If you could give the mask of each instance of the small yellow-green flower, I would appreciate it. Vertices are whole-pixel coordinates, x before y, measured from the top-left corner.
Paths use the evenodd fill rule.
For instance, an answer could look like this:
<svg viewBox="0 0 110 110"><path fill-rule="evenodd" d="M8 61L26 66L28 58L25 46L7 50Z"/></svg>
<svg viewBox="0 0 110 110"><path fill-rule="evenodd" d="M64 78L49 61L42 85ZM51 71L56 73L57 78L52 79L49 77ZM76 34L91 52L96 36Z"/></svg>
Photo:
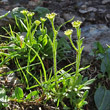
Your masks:
<svg viewBox="0 0 110 110"><path fill-rule="evenodd" d="M83 23L82 22L78 20L73 22L72 21L72 26L75 28L81 27L79 26Z"/></svg>
<svg viewBox="0 0 110 110"><path fill-rule="evenodd" d="M23 10L19 12L23 14L24 15L28 15L26 14L30 11L24 10Z"/></svg>
<svg viewBox="0 0 110 110"><path fill-rule="evenodd" d="M37 26L40 25L41 22L39 20L35 20L34 22Z"/></svg>
<svg viewBox="0 0 110 110"><path fill-rule="evenodd" d="M71 29L66 30L64 33L67 37L68 36L72 35L73 30Z"/></svg>
<svg viewBox="0 0 110 110"><path fill-rule="evenodd" d="M57 14L56 13L52 13L50 14L46 14L46 16L49 20L53 20Z"/></svg>
<svg viewBox="0 0 110 110"><path fill-rule="evenodd" d="M40 17L41 22L45 22L47 20L44 18Z"/></svg>
<svg viewBox="0 0 110 110"><path fill-rule="evenodd" d="M31 17L36 13L32 12L28 12L27 15L29 17Z"/></svg>

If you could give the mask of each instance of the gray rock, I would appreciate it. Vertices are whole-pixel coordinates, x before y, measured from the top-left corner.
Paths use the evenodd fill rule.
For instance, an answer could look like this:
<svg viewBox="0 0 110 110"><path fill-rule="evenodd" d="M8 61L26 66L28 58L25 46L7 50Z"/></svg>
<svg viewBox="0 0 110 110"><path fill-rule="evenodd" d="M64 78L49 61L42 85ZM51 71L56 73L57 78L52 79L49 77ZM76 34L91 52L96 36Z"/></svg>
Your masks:
<svg viewBox="0 0 110 110"><path fill-rule="evenodd" d="M85 37L84 41L83 45L84 43L85 48L83 49L87 52L90 52L91 51L93 47L93 43L99 41L105 48L106 46L106 44L110 44L110 28L109 28L104 24L100 24L96 25L88 25L84 27L82 27L81 31L82 29L82 37Z"/></svg>
<svg viewBox="0 0 110 110"><path fill-rule="evenodd" d="M16 73L12 73L8 74L8 75L4 77L0 77L1 82L4 83L9 83L7 84L12 85L19 84L20 83L20 79L19 81L18 79L15 74ZM0 66L0 74L6 73L10 71L11 71L10 68L5 65L4 64L1 68Z"/></svg>
<svg viewBox="0 0 110 110"><path fill-rule="evenodd" d="M76 15L69 13L71 14L67 13L65 13L64 12L63 17L65 20L66 21L67 21L73 18L74 17L75 17L74 20L79 20L83 22L85 21L85 18L84 17L80 17Z"/></svg>
<svg viewBox="0 0 110 110"><path fill-rule="evenodd" d="M88 15L86 19L90 21L95 21L96 19L96 14L94 12L90 12L89 14L88 12Z"/></svg>
<svg viewBox="0 0 110 110"><path fill-rule="evenodd" d="M86 7L83 6L80 10L79 8L79 12L82 14L88 13L91 12L96 12L98 10L96 8L92 7L88 7L84 6Z"/></svg>
<svg viewBox="0 0 110 110"><path fill-rule="evenodd" d="M103 14L108 10L104 9L100 8L99 7L98 12Z"/></svg>
<svg viewBox="0 0 110 110"><path fill-rule="evenodd" d="M60 15L59 15L57 16L56 17L56 23L59 25L63 24L65 21L64 19L60 17Z"/></svg>
<svg viewBox="0 0 110 110"><path fill-rule="evenodd" d="M20 84L20 80L18 80L18 79L15 74L16 73L12 73L8 75L7 74L6 80L7 78L7 82L11 85L13 85Z"/></svg>
<svg viewBox="0 0 110 110"><path fill-rule="evenodd" d="M23 4L28 4L28 1L30 0L8 0L9 2L9 4L14 4L18 3Z"/></svg>
<svg viewBox="0 0 110 110"><path fill-rule="evenodd" d="M110 21L110 14L107 14L106 16L106 20L109 21Z"/></svg>
<svg viewBox="0 0 110 110"><path fill-rule="evenodd" d="M110 3L110 0L103 0L102 3L103 4L105 4Z"/></svg>
<svg viewBox="0 0 110 110"><path fill-rule="evenodd" d="M1 0L1 2L7 3L9 1L7 0Z"/></svg>
<svg viewBox="0 0 110 110"><path fill-rule="evenodd" d="M41 0L32 0L28 2L28 5L31 6L37 6L42 4Z"/></svg>
<svg viewBox="0 0 110 110"><path fill-rule="evenodd" d="M7 72L11 71L10 70L7 66L3 65L4 66L0 67L0 74Z"/></svg>

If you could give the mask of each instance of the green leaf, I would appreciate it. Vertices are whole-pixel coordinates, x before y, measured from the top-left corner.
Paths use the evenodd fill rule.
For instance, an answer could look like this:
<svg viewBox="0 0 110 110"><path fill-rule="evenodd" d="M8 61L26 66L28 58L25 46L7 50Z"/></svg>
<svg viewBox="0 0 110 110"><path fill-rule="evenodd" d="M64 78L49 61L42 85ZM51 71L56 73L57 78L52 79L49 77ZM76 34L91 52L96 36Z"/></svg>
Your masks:
<svg viewBox="0 0 110 110"><path fill-rule="evenodd" d="M88 103L84 100L86 99L88 94L88 90L86 90L83 95L83 97L79 104L78 105L79 108L84 107L82 106Z"/></svg>
<svg viewBox="0 0 110 110"><path fill-rule="evenodd" d="M109 49L110 47L110 45L106 45L108 46Z"/></svg>
<svg viewBox="0 0 110 110"><path fill-rule="evenodd" d="M100 42L97 42L97 46L99 50L100 53L104 53L104 49L102 45L101 46Z"/></svg>
<svg viewBox="0 0 110 110"><path fill-rule="evenodd" d="M105 55L104 53L104 58L102 60L101 66L101 70L103 73L107 72L110 79L110 49L107 49Z"/></svg>
<svg viewBox="0 0 110 110"><path fill-rule="evenodd" d="M1 19L7 16L10 12L9 10L7 13L1 16L0 15L0 19Z"/></svg>
<svg viewBox="0 0 110 110"><path fill-rule="evenodd" d="M38 13L37 16L41 17L45 17L46 14L51 12L46 8L37 6L34 10L34 11Z"/></svg>
<svg viewBox="0 0 110 110"><path fill-rule="evenodd" d="M5 58L0 64L1 67L4 63L5 63L11 59L15 58L14 57L18 56L17 52L14 52L12 53Z"/></svg>
<svg viewBox="0 0 110 110"><path fill-rule="evenodd" d="M101 72L105 73L106 71L106 67L104 61L105 63L105 58L103 61L102 59L101 68Z"/></svg>
<svg viewBox="0 0 110 110"><path fill-rule="evenodd" d="M86 86L92 84L95 80L96 79L91 79L87 81L82 85Z"/></svg>
<svg viewBox="0 0 110 110"><path fill-rule="evenodd" d="M77 90L86 89L87 88L88 90L88 87L85 87L91 84L96 80L94 79L90 79L92 80L89 80L85 82L77 88L79 89Z"/></svg>
<svg viewBox="0 0 110 110"><path fill-rule="evenodd" d="M34 95L34 98L38 97L38 93L40 92L37 91L33 91L27 95L26 100L30 100Z"/></svg>
<svg viewBox="0 0 110 110"><path fill-rule="evenodd" d="M76 86L77 85L81 84L82 80L82 75L80 73L76 82Z"/></svg>
<svg viewBox="0 0 110 110"><path fill-rule="evenodd" d="M98 110L110 110L110 90L106 90L104 87L101 87L97 89L94 96L95 103Z"/></svg>
<svg viewBox="0 0 110 110"><path fill-rule="evenodd" d="M43 38L43 35L40 35L38 38L38 42L41 42Z"/></svg>
<svg viewBox="0 0 110 110"><path fill-rule="evenodd" d="M46 45L48 41L47 38L48 35L46 34L43 39L42 44L44 47Z"/></svg>
<svg viewBox="0 0 110 110"><path fill-rule="evenodd" d="M21 11L25 9L26 8L21 7L17 7L13 9L12 12L12 16L14 19L16 15L17 18L24 18L24 15L21 13L19 12Z"/></svg>
<svg viewBox="0 0 110 110"><path fill-rule="evenodd" d="M7 98L6 92L4 88L0 88L0 102L4 103L9 101L8 96Z"/></svg>
<svg viewBox="0 0 110 110"><path fill-rule="evenodd" d="M16 87L15 90L15 95L18 100L23 98L24 96L23 90L19 87Z"/></svg>

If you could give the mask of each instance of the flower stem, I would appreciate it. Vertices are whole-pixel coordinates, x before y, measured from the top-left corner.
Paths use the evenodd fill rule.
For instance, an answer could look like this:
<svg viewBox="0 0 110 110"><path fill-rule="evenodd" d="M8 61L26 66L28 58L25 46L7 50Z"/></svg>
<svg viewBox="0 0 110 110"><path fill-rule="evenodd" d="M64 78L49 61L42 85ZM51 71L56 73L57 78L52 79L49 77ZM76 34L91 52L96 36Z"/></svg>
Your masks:
<svg viewBox="0 0 110 110"><path fill-rule="evenodd" d="M59 32L56 31L54 25L54 21L52 19L51 23L54 35L53 42L53 58L54 70L55 80L56 86L58 89L57 76L57 57L56 59L57 51L57 38L56 40L57 34Z"/></svg>

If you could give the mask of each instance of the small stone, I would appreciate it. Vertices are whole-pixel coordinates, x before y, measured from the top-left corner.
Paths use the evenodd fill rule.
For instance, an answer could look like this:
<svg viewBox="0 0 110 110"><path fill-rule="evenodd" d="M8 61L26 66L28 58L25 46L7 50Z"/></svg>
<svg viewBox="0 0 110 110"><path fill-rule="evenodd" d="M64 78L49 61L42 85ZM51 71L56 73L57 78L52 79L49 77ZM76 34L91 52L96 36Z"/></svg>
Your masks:
<svg viewBox="0 0 110 110"><path fill-rule="evenodd" d="M56 17L56 23L59 25L63 24L65 21L64 19L60 17L60 15L59 15L57 16Z"/></svg>
<svg viewBox="0 0 110 110"><path fill-rule="evenodd" d="M110 21L110 14L107 14L105 17L106 22L109 23Z"/></svg>
<svg viewBox="0 0 110 110"><path fill-rule="evenodd" d="M87 7L79 9L79 11L80 13L85 14L91 12L96 12L97 10L97 9L93 7L91 7L85 8Z"/></svg>
<svg viewBox="0 0 110 110"><path fill-rule="evenodd" d="M68 13L65 13L64 12L63 17L65 20L66 21L67 21L73 18L74 15Z"/></svg>
<svg viewBox="0 0 110 110"><path fill-rule="evenodd" d="M99 13L103 13L103 14L108 10L104 9L101 8L99 9L98 10Z"/></svg>
<svg viewBox="0 0 110 110"><path fill-rule="evenodd" d="M84 22L85 20L85 18L84 17L80 17L76 15L67 13L65 13L64 12L63 17L65 20L66 21L67 21L73 18L74 17L75 17L74 20L78 20Z"/></svg>
<svg viewBox="0 0 110 110"><path fill-rule="evenodd" d="M42 3L41 0L32 0L28 2L28 5L31 6L36 6Z"/></svg>
<svg viewBox="0 0 110 110"><path fill-rule="evenodd" d="M1 0L1 2L7 3L9 1L7 0Z"/></svg>
<svg viewBox="0 0 110 110"><path fill-rule="evenodd" d="M86 4L85 5L89 6L90 5L92 4L92 1L88 1L84 3Z"/></svg>
<svg viewBox="0 0 110 110"><path fill-rule="evenodd" d="M90 21L95 21L96 20L95 13L94 12L90 12L87 17L86 19Z"/></svg>
<svg viewBox="0 0 110 110"><path fill-rule="evenodd" d="M84 51L89 52L93 49L93 43L99 41L105 48L107 43L109 45L110 45L110 41L109 34L110 36L110 31L109 26L108 28L105 24L101 24L95 25L96 24L93 25L89 24L91 25L87 25L83 27L82 28L82 37L85 37L83 44L84 46Z"/></svg>
<svg viewBox="0 0 110 110"><path fill-rule="evenodd" d="M108 14L107 13L106 18L110 20L110 14Z"/></svg>
<svg viewBox="0 0 110 110"><path fill-rule="evenodd" d="M110 3L110 0L103 0L102 3L103 4L105 4Z"/></svg>
<svg viewBox="0 0 110 110"><path fill-rule="evenodd" d="M4 66L0 67L0 74L5 73L10 71L10 70L6 65L2 65Z"/></svg>
<svg viewBox="0 0 110 110"><path fill-rule="evenodd" d="M7 75L6 79L7 83L10 83L8 84L13 85L20 84L20 80L18 80L18 79L15 75L15 73L10 73L12 74Z"/></svg>
<svg viewBox="0 0 110 110"><path fill-rule="evenodd" d="M0 77L1 82L4 83L9 83L9 85L13 85L18 84L20 83L20 79L19 81L18 79L15 74L16 73L12 73L8 74L7 77L6 75L4 79L4 77ZM0 66L0 74L3 74L4 72L4 74L10 71L11 71L10 68L5 65L4 64L1 68Z"/></svg>

